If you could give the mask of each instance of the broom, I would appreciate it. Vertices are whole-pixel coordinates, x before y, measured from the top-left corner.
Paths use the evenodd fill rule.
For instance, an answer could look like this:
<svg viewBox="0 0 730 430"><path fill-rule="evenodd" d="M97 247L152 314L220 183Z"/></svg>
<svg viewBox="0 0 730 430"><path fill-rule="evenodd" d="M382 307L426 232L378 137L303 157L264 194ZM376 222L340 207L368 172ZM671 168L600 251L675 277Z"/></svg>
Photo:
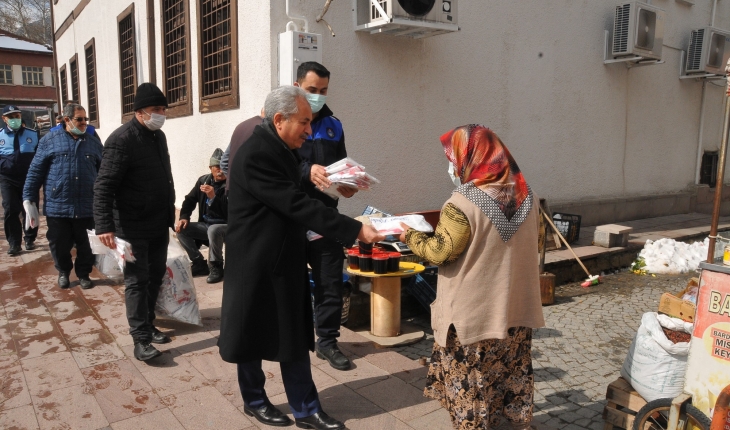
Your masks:
<svg viewBox="0 0 730 430"><path fill-rule="evenodd" d="M567 242L567 241L560 232L549 217L543 212L544 217L560 238L573 255L587 275L588 275L588 279L581 284L582 287L586 288L591 286L600 284L602 282L602 278L598 275L591 275L580 259L573 250Z"/></svg>

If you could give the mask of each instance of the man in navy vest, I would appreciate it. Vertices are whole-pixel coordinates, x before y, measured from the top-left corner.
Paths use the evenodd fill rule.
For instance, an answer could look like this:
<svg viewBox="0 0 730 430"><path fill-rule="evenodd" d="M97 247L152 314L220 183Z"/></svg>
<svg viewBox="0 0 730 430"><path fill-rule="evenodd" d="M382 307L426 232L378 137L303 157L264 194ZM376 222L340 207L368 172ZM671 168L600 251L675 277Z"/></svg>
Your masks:
<svg viewBox="0 0 730 430"><path fill-rule="evenodd" d="M18 255L21 251L21 240L24 236L26 250L34 250L38 230L37 226L26 229L24 234L23 224L20 218L26 216L23 206L22 193L28 170L36 152L38 141L38 131L23 127L20 110L17 106L9 105L3 109L2 115L5 125L0 132L0 189L4 214L4 232L9 245L8 254L12 256Z"/></svg>
<svg viewBox="0 0 730 430"><path fill-rule="evenodd" d="M302 183L305 190L310 197L319 200L328 207L336 208L339 201L321 191L331 185L324 167L347 157L342 125L325 103L329 84L330 72L322 65L316 62L304 62L298 68L296 86L301 87L307 94L307 98L313 113L313 118L311 123L312 133L298 151L303 160L301 165ZM316 354L318 358L327 360L332 367L339 370L346 370L350 368L350 360L338 349L337 340L339 333L343 302L343 285L342 272L344 260L343 246L336 242L325 237L309 242L308 251L308 262L312 269L312 278L314 282L315 329L317 336ZM337 190L343 196L348 198L356 193L357 189L340 185Z"/></svg>

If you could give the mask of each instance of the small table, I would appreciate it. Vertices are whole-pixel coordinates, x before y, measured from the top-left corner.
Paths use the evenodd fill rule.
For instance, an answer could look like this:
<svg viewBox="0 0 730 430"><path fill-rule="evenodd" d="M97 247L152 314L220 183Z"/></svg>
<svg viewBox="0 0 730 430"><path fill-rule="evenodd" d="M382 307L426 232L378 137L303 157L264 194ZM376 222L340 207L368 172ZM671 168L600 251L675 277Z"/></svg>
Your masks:
<svg viewBox="0 0 730 430"><path fill-rule="evenodd" d="M401 335L401 278L413 276L424 271L425 267L419 264L406 262L400 262L399 271L385 274L376 274L372 272L364 272L347 268L348 273L357 276L372 278L371 299L371 327L370 334L376 337L396 337ZM387 346L396 346L392 344Z"/></svg>

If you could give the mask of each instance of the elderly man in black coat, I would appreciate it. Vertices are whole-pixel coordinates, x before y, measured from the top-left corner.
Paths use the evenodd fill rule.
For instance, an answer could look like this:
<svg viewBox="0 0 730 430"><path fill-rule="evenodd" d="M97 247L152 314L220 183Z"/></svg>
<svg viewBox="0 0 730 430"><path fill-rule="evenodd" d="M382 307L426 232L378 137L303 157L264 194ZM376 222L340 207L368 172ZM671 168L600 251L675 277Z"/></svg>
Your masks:
<svg viewBox="0 0 730 430"><path fill-rule="evenodd" d="M253 134L240 148L231 167L232 179L229 185L229 221L227 235L226 261L233 262L225 272L222 303L221 330L218 344L223 360L238 364L238 379L244 402L244 412L269 425L286 426L292 421L269 402L264 389L265 377L261 367L261 360L279 361L289 405L299 427L314 429L342 429L345 425L323 413L311 374L309 351L314 349L313 321L306 263L306 230L313 230L346 246L352 245L356 238L369 243L384 239L370 226L366 226L309 197L302 189L299 158L297 150L311 132L312 112L303 89L285 85L268 94L265 105L266 118L263 123L255 128Z"/></svg>

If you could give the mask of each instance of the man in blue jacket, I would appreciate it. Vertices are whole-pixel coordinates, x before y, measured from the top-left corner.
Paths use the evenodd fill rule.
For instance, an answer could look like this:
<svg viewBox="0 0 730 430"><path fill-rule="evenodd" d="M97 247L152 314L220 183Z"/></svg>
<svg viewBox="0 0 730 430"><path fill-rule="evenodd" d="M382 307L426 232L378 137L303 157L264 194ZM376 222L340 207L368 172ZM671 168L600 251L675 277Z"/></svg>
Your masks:
<svg viewBox="0 0 730 430"><path fill-rule="evenodd" d="M46 217L48 226L47 237L56 268L59 273L58 284L63 290L70 287L69 277L71 269L75 269L82 290L92 288L93 284L89 278L95 259L92 253L86 230L94 229L93 209L94 185L101 163L103 146L97 137L86 132L88 119L84 108L76 103L64 107L65 129L52 131L42 138L38 146L38 151L30 167L23 192L24 205L38 205L40 186L44 188L44 205L43 212ZM72 263L71 250L76 243L76 262ZM38 212L31 208L29 212Z"/></svg>
<svg viewBox="0 0 730 430"><path fill-rule="evenodd" d="M22 125L21 112L16 106L8 105L3 110L2 115L5 125L0 132L0 190L2 197L2 204L4 211L4 232L9 245L8 254L12 256L18 255L21 251L20 243L23 236L23 226L20 218L26 216L22 203L21 197L28 169L35 154L38 143L38 134L36 130L28 129ZM37 225L33 228L26 229L24 238L27 251L35 248L34 242L37 236Z"/></svg>
<svg viewBox="0 0 730 430"><path fill-rule="evenodd" d="M316 62L304 62L298 68L296 86L301 87L307 94L307 99L314 115L311 123L312 133L298 151L302 159L301 170L303 188L311 198L321 201L327 207L336 208L339 201L321 191L331 185L327 177L326 166L347 157L344 134L341 123L325 103L331 73L322 65ZM339 333L343 302L343 287L342 272L344 260L343 246L329 238L321 238L308 243L308 262L312 269L312 278L315 284L314 299L317 341L316 354L318 358L327 360L332 367L339 370L346 370L350 368L350 360L338 349L337 340ZM337 190L344 197L349 198L358 191L354 188L340 186Z"/></svg>

